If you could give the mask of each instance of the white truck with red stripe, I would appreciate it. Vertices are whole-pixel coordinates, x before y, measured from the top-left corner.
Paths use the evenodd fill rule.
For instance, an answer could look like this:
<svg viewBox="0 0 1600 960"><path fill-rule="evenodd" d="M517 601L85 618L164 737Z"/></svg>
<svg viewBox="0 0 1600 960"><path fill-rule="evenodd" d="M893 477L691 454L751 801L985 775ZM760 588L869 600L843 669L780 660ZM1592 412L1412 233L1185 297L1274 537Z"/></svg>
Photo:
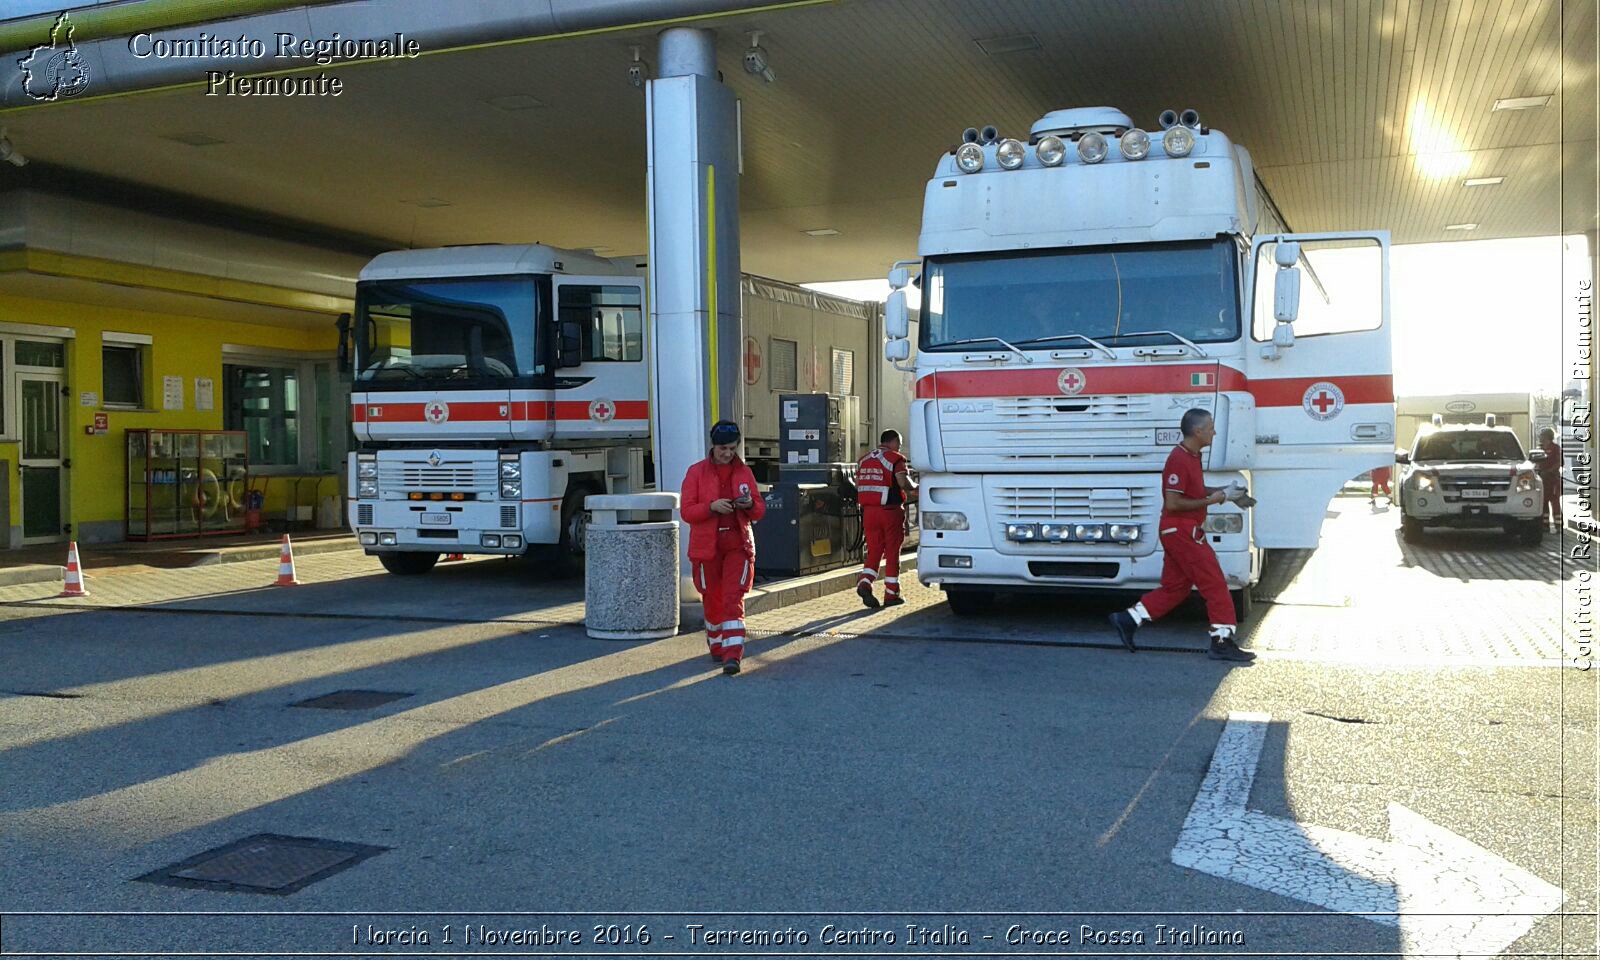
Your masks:
<svg viewBox="0 0 1600 960"><path fill-rule="evenodd" d="M539 543L553 546L553 561L573 568L581 554L583 498L589 494L634 492L644 487L650 435L644 329L644 280L636 265L539 245L485 245L385 253L368 264L359 274L353 330L352 426L359 446L349 460L349 521L361 544L395 574L425 573L445 553L521 555Z"/></svg>
<svg viewBox="0 0 1600 960"><path fill-rule="evenodd" d="M1265 548L1315 548L1327 505L1347 479L1394 460L1387 233L1292 234L1255 176L1249 153L1189 111L1163 113L1160 132L1146 133L1117 109L1089 108L1051 112L1034 125L1026 141L970 129L927 184L919 245L921 302L909 451L921 475L919 579L941 585L956 613L978 612L1000 591L1033 588L1148 589L1158 584L1162 566L1157 525L1162 503L1159 473L1187 408L1204 407L1215 416L1216 440L1203 454L1207 485L1245 482L1259 505L1212 507L1206 529L1241 609L1262 572ZM906 265L895 265L886 312L887 358L901 364L911 356Z"/></svg>

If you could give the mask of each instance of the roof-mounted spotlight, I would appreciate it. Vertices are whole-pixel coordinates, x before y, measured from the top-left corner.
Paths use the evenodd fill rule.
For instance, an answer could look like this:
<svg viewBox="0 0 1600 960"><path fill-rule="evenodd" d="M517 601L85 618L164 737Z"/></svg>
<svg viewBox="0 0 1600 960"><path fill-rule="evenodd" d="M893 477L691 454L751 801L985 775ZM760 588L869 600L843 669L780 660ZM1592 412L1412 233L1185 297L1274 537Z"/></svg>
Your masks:
<svg viewBox="0 0 1600 960"><path fill-rule="evenodd" d="M1142 160L1148 155L1150 147L1150 138L1147 132L1138 128L1133 128L1124 133L1119 139L1119 149L1124 158L1130 160Z"/></svg>
<svg viewBox="0 0 1600 960"><path fill-rule="evenodd" d="M770 84L775 81L775 76L768 63L768 53L759 43L762 31L757 30L750 33L751 47L744 52L743 65L746 72L762 78Z"/></svg>

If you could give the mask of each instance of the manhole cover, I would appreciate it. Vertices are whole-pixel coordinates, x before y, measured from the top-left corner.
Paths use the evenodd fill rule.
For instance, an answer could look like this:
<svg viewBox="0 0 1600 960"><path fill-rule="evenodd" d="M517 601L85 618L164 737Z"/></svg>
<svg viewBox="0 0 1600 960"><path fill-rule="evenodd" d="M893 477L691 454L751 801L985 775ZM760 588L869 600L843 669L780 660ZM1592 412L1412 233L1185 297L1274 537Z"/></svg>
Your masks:
<svg viewBox="0 0 1600 960"><path fill-rule="evenodd" d="M211 890L286 895L350 867L389 848L317 839L258 834L136 878L137 881Z"/></svg>
<svg viewBox="0 0 1600 960"><path fill-rule="evenodd" d="M295 703L290 706L308 708L342 710L358 710L369 709L413 695L405 692L362 690L341 690Z"/></svg>

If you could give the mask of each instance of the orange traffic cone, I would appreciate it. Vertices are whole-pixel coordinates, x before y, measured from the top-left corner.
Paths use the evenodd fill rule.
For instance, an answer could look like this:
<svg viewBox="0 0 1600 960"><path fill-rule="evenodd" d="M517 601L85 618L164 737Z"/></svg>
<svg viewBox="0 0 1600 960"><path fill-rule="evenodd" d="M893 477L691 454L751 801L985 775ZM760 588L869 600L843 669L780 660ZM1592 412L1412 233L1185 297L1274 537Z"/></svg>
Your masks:
<svg viewBox="0 0 1600 960"><path fill-rule="evenodd" d="M88 597L88 592L84 586L77 545L75 541L70 541L67 562L64 578L64 590L56 596L61 598L74 597Z"/></svg>
<svg viewBox="0 0 1600 960"><path fill-rule="evenodd" d="M289 535L284 534L282 539L278 577L274 584L279 587L300 585L295 573L293 553Z"/></svg>

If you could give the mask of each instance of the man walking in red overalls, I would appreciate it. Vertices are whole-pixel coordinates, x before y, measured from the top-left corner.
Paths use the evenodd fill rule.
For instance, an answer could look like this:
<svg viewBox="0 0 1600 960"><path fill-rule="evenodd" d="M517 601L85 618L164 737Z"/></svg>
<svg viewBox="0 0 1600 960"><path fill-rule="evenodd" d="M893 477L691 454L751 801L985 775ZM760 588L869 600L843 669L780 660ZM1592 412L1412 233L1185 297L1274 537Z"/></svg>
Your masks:
<svg viewBox="0 0 1600 960"><path fill-rule="evenodd" d="M744 596L753 584L755 551L749 525L763 518L766 507L751 470L738 455L740 431L732 421L720 421L711 428L709 456L689 468L681 489L681 515L690 528L689 555L695 587L702 596L706 634L712 660L722 663L724 674L739 674L746 631L744 620Z"/></svg>
<svg viewBox="0 0 1600 960"><path fill-rule="evenodd" d="M1204 486L1200 454L1213 441L1216 431L1212 414L1202 408L1192 408L1183 415L1180 425L1183 439L1168 457L1163 471L1163 508L1159 523L1160 542L1165 555L1160 586L1146 594L1130 610L1113 613L1109 618L1129 652L1137 649L1133 638L1140 624L1158 619L1187 599L1192 588L1197 588L1205 602L1211 623L1208 656L1213 659L1246 662L1255 659L1255 654L1240 649L1235 642L1236 622L1235 610L1215 553L1205 541L1203 526L1208 505L1244 498L1246 492L1243 486L1208 488Z"/></svg>
<svg viewBox="0 0 1600 960"><path fill-rule="evenodd" d="M880 607L872 589L881 560L885 587L884 608L903 604L898 577L898 561L904 537L905 512L904 504L914 485L908 475L908 460L899 453L902 436L892 428L880 434L880 445L858 463L855 480L864 526L865 548L864 566L858 577L857 592L865 606L872 610Z"/></svg>
<svg viewBox="0 0 1600 960"><path fill-rule="evenodd" d="M1560 532L1564 526L1563 506L1561 501L1564 491L1562 474L1563 456L1561 448L1555 438L1555 431L1549 427L1541 429L1538 436L1539 448L1545 455L1535 468L1542 482L1544 501L1540 519L1546 522L1549 530Z"/></svg>

